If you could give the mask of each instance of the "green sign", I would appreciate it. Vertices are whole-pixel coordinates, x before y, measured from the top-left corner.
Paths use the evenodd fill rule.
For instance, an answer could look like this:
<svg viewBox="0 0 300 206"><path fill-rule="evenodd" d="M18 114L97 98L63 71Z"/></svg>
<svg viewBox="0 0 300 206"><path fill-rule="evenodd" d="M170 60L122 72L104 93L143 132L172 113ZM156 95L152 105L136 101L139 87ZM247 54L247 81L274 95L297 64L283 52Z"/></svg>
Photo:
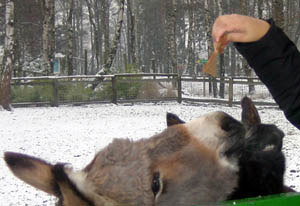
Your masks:
<svg viewBox="0 0 300 206"><path fill-rule="evenodd" d="M208 61L208 59L199 59L198 61L197 59L197 63L201 64L199 63L203 64L206 64Z"/></svg>

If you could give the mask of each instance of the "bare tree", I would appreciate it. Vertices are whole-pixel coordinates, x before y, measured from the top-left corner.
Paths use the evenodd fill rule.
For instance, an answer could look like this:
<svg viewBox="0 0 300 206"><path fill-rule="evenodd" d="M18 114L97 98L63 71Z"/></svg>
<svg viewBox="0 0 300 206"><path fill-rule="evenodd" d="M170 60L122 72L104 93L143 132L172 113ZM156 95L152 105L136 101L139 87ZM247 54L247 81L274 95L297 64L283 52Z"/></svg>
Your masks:
<svg viewBox="0 0 300 206"><path fill-rule="evenodd" d="M101 21L103 25L102 30L103 28L102 36L103 34L104 48L104 52L103 57L102 64L106 64L107 60L108 61L110 50L110 1L108 0L101 0L102 5L101 16ZM121 21L123 24L123 16L124 10L121 10L125 8L123 7L124 8L120 8L120 12L122 12L122 21ZM120 29L120 36L121 34L121 27Z"/></svg>
<svg viewBox="0 0 300 206"><path fill-rule="evenodd" d="M139 65L140 67L140 53L139 49L140 45L140 31L139 27L140 23L140 8L141 0L133 0L133 11L135 15L134 22L135 27L134 28L134 46L135 44L134 52L135 62L138 68Z"/></svg>
<svg viewBox="0 0 300 206"><path fill-rule="evenodd" d="M187 48L188 52L188 64L189 74L191 75L195 75L195 70L194 72L195 64L195 54L193 46L193 43L195 35L195 20L194 11L195 1L193 0L187 0L188 11L189 15L189 23L188 40L188 44Z"/></svg>
<svg viewBox="0 0 300 206"><path fill-rule="evenodd" d="M224 53L219 55L219 69L220 67L219 71L220 77L221 82L219 88L220 88L219 91L219 96L222 98L224 98L225 94L225 83L223 82L224 80L225 75L224 60ZM217 8L218 15L221 16L223 13L222 2L221 0L217 0L216 4Z"/></svg>
<svg viewBox="0 0 300 206"><path fill-rule="evenodd" d="M213 9L212 1L206 0L203 2L205 3L204 6L206 12L205 15L205 23L207 47L208 58L214 50L211 31L213 23L213 18L214 18L213 14L214 14L212 7ZM209 88L209 92L211 95L212 93L215 98L217 97L217 87L216 78L212 77L210 77Z"/></svg>
<svg viewBox="0 0 300 206"><path fill-rule="evenodd" d="M120 6L118 15L118 19L115 31L114 40L113 38L112 46L110 49L110 51L107 59L103 67L97 73L97 75L102 74L107 74L111 72L111 67L116 56L119 43L120 43L121 31L123 23L124 9L125 4L125 0L120 0Z"/></svg>
<svg viewBox="0 0 300 206"><path fill-rule="evenodd" d="M127 46L128 44L127 52L128 58L128 63L131 64L135 65L136 64L135 49L135 17L133 9L133 0L127 0Z"/></svg>
<svg viewBox="0 0 300 206"><path fill-rule="evenodd" d="M176 0L166 0L167 20L167 34L168 38L167 47L168 53L171 63L173 73L177 73L177 61L176 42L176 20L177 8L177 4Z"/></svg>
<svg viewBox="0 0 300 206"><path fill-rule="evenodd" d="M54 0L41 0L43 15L43 70L49 74L53 73L54 52L55 48L55 5Z"/></svg>
<svg viewBox="0 0 300 206"><path fill-rule="evenodd" d="M72 27L73 19L73 15L74 1L72 0L68 0L68 5L69 7L67 17L67 35L68 43L66 59L67 57L67 67L68 75L73 75L73 25Z"/></svg>
<svg viewBox="0 0 300 206"><path fill-rule="evenodd" d="M5 20L6 28L5 43L4 50L4 54L0 63L0 107L2 107L7 110L11 110L11 105L10 107L11 101L10 95L11 91L10 86L12 73L14 65L15 58L13 57L15 56L14 51L15 39L14 35L15 27L14 13L15 1L13 0L6 0L6 13L5 17L6 21Z"/></svg>
<svg viewBox="0 0 300 206"><path fill-rule="evenodd" d="M275 19L276 23L280 28L284 29L284 14L283 9L284 5L282 4L284 4L284 0L273 0L273 18Z"/></svg>

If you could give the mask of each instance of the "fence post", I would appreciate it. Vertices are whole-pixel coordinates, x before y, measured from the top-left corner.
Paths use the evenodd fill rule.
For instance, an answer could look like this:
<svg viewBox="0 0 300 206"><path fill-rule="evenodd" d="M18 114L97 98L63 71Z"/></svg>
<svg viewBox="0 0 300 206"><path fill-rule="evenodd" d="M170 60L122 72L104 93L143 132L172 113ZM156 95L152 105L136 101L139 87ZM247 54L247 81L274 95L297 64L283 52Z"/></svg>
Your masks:
<svg viewBox="0 0 300 206"><path fill-rule="evenodd" d="M155 58L151 59L151 63L152 73L155 74L157 73L155 63L155 59L153 59ZM154 74L153 79L156 79L156 77Z"/></svg>
<svg viewBox="0 0 300 206"><path fill-rule="evenodd" d="M229 107L232 107L233 103L233 78L229 78L229 86L228 90L230 91L228 91L229 97L229 103L228 101Z"/></svg>
<svg viewBox="0 0 300 206"><path fill-rule="evenodd" d="M51 106L56 107L60 106L58 104L58 81L57 79L53 79L52 85L53 87L53 99L51 105Z"/></svg>
<svg viewBox="0 0 300 206"><path fill-rule="evenodd" d="M206 94L206 79L207 78L203 77L203 95L205 98Z"/></svg>
<svg viewBox="0 0 300 206"><path fill-rule="evenodd" d="M113 104L117 104L117 79L115 78L118 78L114 75L112 78L112 93L113 91L112 96L112 102Z"/></svg>
<svg viewBox="0 0 300 206"><path fill-rule="evenodd" d="M182 81L181 76L179 73L177 76L177 82L178 80L177 84L178 86L177 85L178 89L178 101L177 99L178 103L182 104L180 103L182 103Z"/></svg>
<svg viewBox="0 0 300 206"><path fill-rule="evenodd" d="M87 49L85 49L84 52L84 75L87 75L88 71L88 60L87 57L88 59L87 54Z"/></svg>

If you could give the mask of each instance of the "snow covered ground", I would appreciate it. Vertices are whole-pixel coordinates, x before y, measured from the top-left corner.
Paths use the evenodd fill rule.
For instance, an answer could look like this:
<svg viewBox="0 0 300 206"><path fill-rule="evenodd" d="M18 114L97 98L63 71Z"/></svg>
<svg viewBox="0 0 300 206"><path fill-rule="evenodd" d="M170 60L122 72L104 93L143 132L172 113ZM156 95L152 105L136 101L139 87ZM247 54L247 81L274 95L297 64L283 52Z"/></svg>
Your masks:
<svg viewBox="0 0 300 206"><path fill-rule="evenodd" d="M93 157L96 152L108 144L114 137L123 138L129 138L135 140L141 138L149 137L163 130L166 126L165 118L166 112L172 112L179 115L184 120L189 120L211 111L221 110L226 112L239 119L241 110L239 106L229 107L220 105L202 104L195 105L170 103L155 104L115 105L110 104L102 105L93 105L73 107L69 106L62 106L58 108L45 107L33 108L20 108L16 109L12 112L0 111L0 205L28 205L32 206L37 205L54 205L54 198L47 195L22 182L13 176L6 166L3 160L3 151L12 151L25 153L43 158L53 163L60 162L71 162L76 169L84 167ZM287 166L285 177L285 183L300 192L300 132L287 121L281 111L275 108L260 107L259 110L263 122L268 123L274 123L285 132L286 136L284 140L284 153L286 154Z"/></svg>

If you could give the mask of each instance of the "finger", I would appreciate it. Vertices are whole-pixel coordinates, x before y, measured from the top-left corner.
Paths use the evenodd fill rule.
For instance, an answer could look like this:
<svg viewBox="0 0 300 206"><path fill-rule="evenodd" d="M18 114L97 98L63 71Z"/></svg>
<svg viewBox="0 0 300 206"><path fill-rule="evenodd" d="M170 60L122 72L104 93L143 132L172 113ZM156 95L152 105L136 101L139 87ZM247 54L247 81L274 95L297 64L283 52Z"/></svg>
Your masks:
<svg viewBox="0 0 300 206"><path fill-rule="evenodd" d="M222 37L226 32L226 30L222 29L216 29L218 30L214 30L212 34L214 42L217 42L215 43L219 42Z"/></svg>

